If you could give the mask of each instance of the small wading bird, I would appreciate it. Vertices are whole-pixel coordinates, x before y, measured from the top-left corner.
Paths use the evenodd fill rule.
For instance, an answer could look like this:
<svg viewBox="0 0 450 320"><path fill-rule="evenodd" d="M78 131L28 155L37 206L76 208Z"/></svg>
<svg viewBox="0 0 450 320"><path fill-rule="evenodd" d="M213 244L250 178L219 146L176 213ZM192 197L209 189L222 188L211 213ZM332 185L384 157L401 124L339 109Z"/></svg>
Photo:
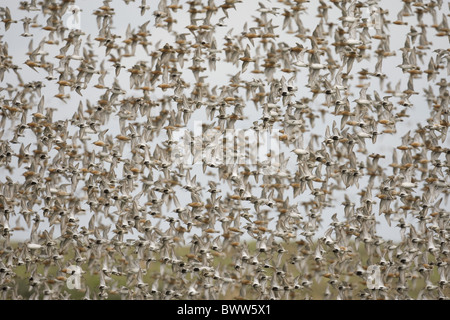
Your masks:
<svg viewBox="0 0 450 320"><path fill-rule="evenodd" d="M450 146L448 138L450 65L448 8L443 1L403 1L395 11L387 0L273 1L208 0L106 1L79 9L74 1L34 1L4 2L0 8L0 281L2 299L343 299L449 299L450 258L449 192ZM22 52L21 39L28 42L27 52ZM67 291L68 283L78 287ZM96 23L89 25L91 13Z"/></svg>

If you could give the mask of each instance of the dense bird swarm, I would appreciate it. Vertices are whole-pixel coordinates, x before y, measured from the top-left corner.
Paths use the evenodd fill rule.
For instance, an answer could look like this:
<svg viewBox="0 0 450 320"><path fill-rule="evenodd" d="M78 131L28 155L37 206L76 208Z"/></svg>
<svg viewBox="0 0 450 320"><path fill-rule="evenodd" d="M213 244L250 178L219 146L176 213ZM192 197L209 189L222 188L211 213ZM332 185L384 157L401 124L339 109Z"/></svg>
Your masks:
<svg viewBox="0 0 450 320"><path fill-rule="evenodd" d="M450 69L448 10L446 1L402 1L400 12L389 12L379 1L293 0L260 2L238 29L228 21L245 7L246 1L231 0L189 1L102 1L94 11L83 9L81 0L12 1L0 9L2 25L0 48L0 139L0 282L2 299L109 299L448 299L449 295L450 230L448 204L450 152L447 139L449 107L448 77ZM263 161L236 162L239 147L221 144L210 137L238 128L274 134L281 148L269 150ZM29 41L29 51L23 56L10 54L15 42L5 40L9 32L22 30L20 41ZM183 141L178 133L195 138L185 146L194 160L190 163L172 155ZM117 3L127 6L128 29L114 28ZM398 235L398 241L379 236L381 222ZM399 126L417 111L427 116L401 130ZM233 156L226 161L204 155L204 149L217 155L225 148ZM95 15L98 29L81 25L88 15ZM193 119L202 120L203 135L194 136ZM390 50L393 35L402 40L400 51ZM158 42L154 37L163 31L169 36ZM146 23L135 25L133 16L146 19ZM311 16L317 24L304 23Z"/></svg>

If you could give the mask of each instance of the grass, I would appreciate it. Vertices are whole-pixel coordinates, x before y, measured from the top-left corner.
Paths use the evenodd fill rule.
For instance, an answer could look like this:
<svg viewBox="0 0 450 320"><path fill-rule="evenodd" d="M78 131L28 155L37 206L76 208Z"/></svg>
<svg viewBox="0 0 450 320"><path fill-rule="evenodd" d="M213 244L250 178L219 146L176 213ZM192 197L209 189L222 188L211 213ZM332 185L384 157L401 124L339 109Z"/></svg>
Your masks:
<svg viewBox="0 0 450 320"><path fill-rule="evenodd" d="M308 298L318 300L324 299L324 294L328 287L330 293L329 298L335 300L338 296L337 285L344 283L351 287L349 299L360 299L359 294L368 288L363 279L354 272L339 275L336 279L336 286L330 285L333 281L333 276L328 267L336 260L336 256L332 253L325 255L322 264L326 267L320 268L310 255L308 259L310 273L301 275L292 263L286 260L294 254L298 254L299 247L294 242L283 247L288 251L283 256L283 262L287 267L286 272L295 276L300 275L302 279L311 281L310 289L290 290L289 299L303 299ZM66 284L66 280L69 275L53 262L49 264L44 261L36 264L37 268L35 274L45 275L50 287L56 286L61 294L70 296L70 299L82 299L85 295L87 286L92 296L99 294L100 277L103 261L92 261L94 272L88 272L88 262L81 264L84 271L81 277L82 289L69 289ZM258 298L258 293L251 285L252 280L251 273L247 276L239 276L240 270L236 270L235 265L229 256L215 256L212 263L212 267L228 266L227 270L231 270L230 277L235 279L236 283L228 287L227 291L219 295L219 299L254 299ZM164 264L159 255L155 254L155 261L150 262L148 268L144 264L140 266L145 270L142 279L150 289L156 280L157 282L163 270L165 281L175 284L180 284L180 280L177 274L173 272L170 266ZM15 285L18 293L26 300L31 296L30 285L31 270L22 265L13 268ZM137 280L132 276L110 274L111 280L107 284L113 284L105 298L113 300L121 298L119 291L123 286L133 288ZM424 280L411 274L408 283L408 294L410 298L416 299L425 285ZM358 252L354 252L350 260L354 262L361 261L367 261L368 257L364 245L360 245ZM397 287L398 275L392 272L385 284L393 290ZM189 251L188 247L176 248L176 256L187 262ZM125 269L127 262L116 253L114 257L116 261L116 266ZM439 278L436 268L433 268L429 278L433 283L437 283ZM73 252L68 252L60 264L62 267L73 258ZM255 243L251 241L248 245L249 253L253 256L256 252ZM197 272L186 275L186 280L193 281L198 277ZM269 278L274 272L273 268L264 268L266 274ZM242 297L241 287L245 285L245 297ZM162 281L159 281L158 289L163 291ZM137 255L129 249L126 255ZM40 292L39 299L45 299L44 293ZM379 257L373 256L374 262L379 261ZM445 294L450 294L448 286L445 290ZM429 261L434 259L431 255Z"/></svg>

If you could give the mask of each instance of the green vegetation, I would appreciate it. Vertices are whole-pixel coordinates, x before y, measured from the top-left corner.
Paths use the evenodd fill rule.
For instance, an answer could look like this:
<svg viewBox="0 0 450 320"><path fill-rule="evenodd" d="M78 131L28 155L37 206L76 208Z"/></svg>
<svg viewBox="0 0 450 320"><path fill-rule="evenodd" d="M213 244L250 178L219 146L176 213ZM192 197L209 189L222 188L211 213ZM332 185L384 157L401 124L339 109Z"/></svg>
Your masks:
<svg viewBox="0 0 450 320"><path fill-rule="evenodd" d="M60 263L48 263L44 260L28 266L24 265L13 268L15 285L17 289L17 294L24 299L29 299L32 293L30 275L44 275L46 283L41 288L39 299L45 299L44 288L58 288L61 298L82 299L86 297L86 289L89 288L89 298L116 299L121 299L120 289L124 287L136 292L137 274L130 274L108 271L106 295L99 296L100 274L102 270L103 261L87 261L81 265L84 272L81 276L81 289L69 289L66 282L69 275L64 268L68 261L73 261L73 252L68 252ZM335 254L325 254L321 267L312 258L307 245L295 243L283 246L288 251L282 255L282 264L287 266L286 274L298 276L303 280L311 281L309 285L305 285L298 289L291 288L287 294L281 294L280 298L301 299L334 299L339 298L338 287L344 285L348 288L346 298L351 299L361 299L360 293L369 292L363 277L357 275L356 270L341 275L333 274L332 269L333 264L338 262ZM165 291L168 285L180 286L182 280L176 277L171 265L164 262L160 255L155 253L153 261L141 264L142 274L142 280L147 286L147 291L151 292L154 282L158 281L158 291ZM224 255L216 255L213 259L212 265L217 268L231 264L236 273L229 275L233 282L226 291L219 295L218 299L242 299L245 292L245 299L258 299L258 291L252 287L252 280L251 276L240 277L240 270L230 258ZM425 285L425 281L420 274L413 274L406 271L409 298L416 299ZM315 273L301 275L290 259L300 253L310 265L308 269ZM399 274L395 271L388 274L386 268L381 267L384 283L388 290L396 290ZM129 270L127 261L119 253L109 254L105 252L102 259L115 259L117 270ZM348 262L367 261L368 256L363 243L357 252L351 253ZM175 255L188 264L192 258L188 247L176 248ZM276 268L261 263L260 267L270 280ZM259 253L258 257L260 261L272 262L277 260L276 252L271 258L264 253ZM186 280L206 276L200 271L194 271L186 272ZM437 284L439 277L435 266L430 273L430 281ZM253 256L257 254L254 241L248 244L248 252ZM240 263L240 268L258 268L248 263ZM147 298L162 299L161 295L154 294ZM136 253L129 250L125 255L134 255L132 261L136 257ZM376 254L372 259L376 264L379 258ZM445 288L445 294L449 294L449 289ZM88 263L94 266L88 269ZM89 269L98 271L90 273ZM428 260L433 261L431 254ZM241 274L252 274L250 271Z"/></svg>

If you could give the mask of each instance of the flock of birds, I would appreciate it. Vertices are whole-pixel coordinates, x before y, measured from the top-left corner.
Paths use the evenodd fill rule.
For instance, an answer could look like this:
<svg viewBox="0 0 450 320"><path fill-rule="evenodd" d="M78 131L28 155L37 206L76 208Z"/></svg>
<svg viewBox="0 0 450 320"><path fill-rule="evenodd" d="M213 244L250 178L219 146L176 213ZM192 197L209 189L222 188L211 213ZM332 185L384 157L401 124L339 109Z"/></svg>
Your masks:
<svg viewBox="0 0 450 320"><path fill-rule="evenodd" d="M115 296L130 299L449 299L450 213L448 209L450 152L448 140L450 49L435 47L429 37L450 38L444 0L403 0L395 21L388 20L389 12L376 0L280 0L275 3L261 2L240 31L226 23L245 3L241 0L142 1L124 0L125 5L139 9L128 14L149 18L145 24L134 26L132 20L124 33L113 28L116 1L105 0L95 12L82 11L83 15L95 14L98 30L72 29L64 25L67 14L80 15L75 1L32 0L19 2L17 8L0 7L0 18L4 28L0 37L0 283L2 299L70 299L78 293L85 299L104 299ZM191 155L202 164L197 175L194 166L178 161L170 155L180 141L175 136L176 131L191 132L189 126L195 114L202 114L202 130L222 133L242 126L255 131L270 130L287 151L267 156L279 160L246 164L207 162L192 142ZM402 135L400 145L387 145L387 154L368 152L379 141L395 141L398 125L419 108L430 116ZM26 61L18 61L2 38L23 23L23 37L31 41ZM393 87L382 65L388 61L401 61L392 72L407 80ZM381 219L396 230L400 241L385 240L376 231ZM67 281L73 272L72 266L82 267L81 289L67 290ZM210 85L219 66L238 71L218 86ZM76 112L56 121L54 99L62 108L75 103ZM396 32L401 27L404 44L399 53L390 49L391 34ZM191 22L178 31L177 14L188 13ZM319 23L311 29L304 24L305 15L315 15ZM162 30L172 35L161 42L153 42L152 36ZM82 94L93 88L101 93L95 103ZM29 82L23 72L31 72L42 80ZM425 77L429 86L418 89L413 85ZM15 240L14 233L29 232L26 240ZM27 12L27 17L15 21L15 11ZM44 93L46 88L58 89L53 98ZM327 119L322 133L315 119ZM292 44L282 41L285 34L296 39ZM225 39L217 39L218 30L226 29ZM358 70L359 65L368 61L375 64ZM86 282L89 277L97 279L93 287ZM210 142L200 141L200 150ZM376 280L371 272L378 269ZM328 17L337 13L338 19Z"/></svg>

